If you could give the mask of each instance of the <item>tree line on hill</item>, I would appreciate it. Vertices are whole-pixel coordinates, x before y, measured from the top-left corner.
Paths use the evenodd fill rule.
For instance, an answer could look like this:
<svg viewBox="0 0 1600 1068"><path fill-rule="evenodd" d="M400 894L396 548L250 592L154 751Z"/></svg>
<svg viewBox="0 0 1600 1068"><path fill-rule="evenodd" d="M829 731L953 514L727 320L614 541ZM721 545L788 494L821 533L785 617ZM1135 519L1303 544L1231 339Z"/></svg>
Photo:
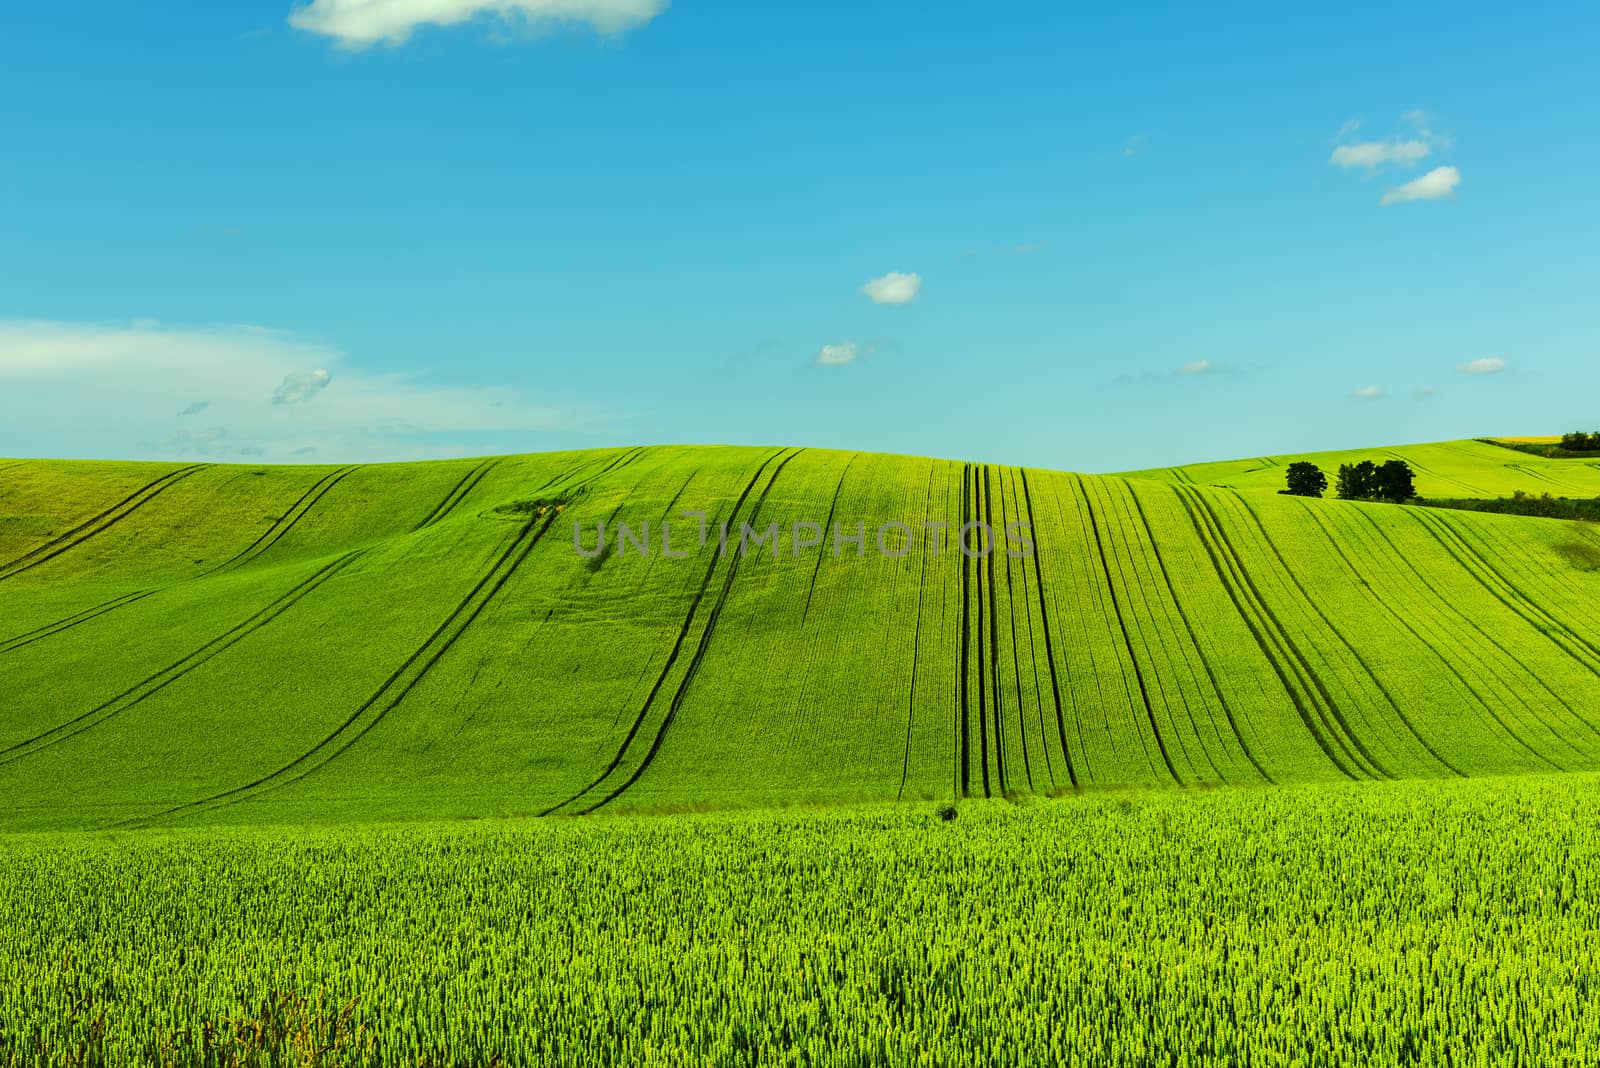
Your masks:
<svg viewBox="0 0 1600 1068"><path fill-rule="evenodd" d="M1379 501L1402 503L1416 498L1415 472L1404 460L1393 459L1379 465L1369 460L1341 465L1337 472L1335 491L1339 499L1357 501ZM1289 495L1321 498L1329 485L1326 474L1315 464L1303 460L1289 464L1286 470L1287 487L1279 492Z"/></svg>
<svg viewBox="0 0 1600 1068"><path fill-rule="evenodd" d="M1600 451L1600 432L1590 433L1574 432L1563 435L1560 445L1561 449L1571 452L1591 452Z"/></svg>

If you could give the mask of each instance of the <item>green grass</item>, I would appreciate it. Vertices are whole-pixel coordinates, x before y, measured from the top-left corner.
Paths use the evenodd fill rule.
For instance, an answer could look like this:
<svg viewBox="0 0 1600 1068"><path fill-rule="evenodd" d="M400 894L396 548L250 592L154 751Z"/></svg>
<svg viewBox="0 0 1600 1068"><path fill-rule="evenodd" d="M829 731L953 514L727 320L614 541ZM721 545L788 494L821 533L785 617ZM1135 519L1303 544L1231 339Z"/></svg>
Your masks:
<svg viewBox="0 0 1600 1068"><path fill-rule="evenodd" d="M1479 439L1437 443L1264 457L1128 472L1127 476L1181 483L1275 492L1285 487L1285 469L1290 462L1307 461L1319 465L1328 476L1331 484L1339 465L1370 459L1377 463L1396 458L1406 460L1417 473L1416 488L1426 498L1480 498L1509 497L1518 490L1537 496L1544 493L1572 497L1600 497L1600 457L1559 459L1534 455Z"/></svg>
<svg viewBox="0 0 1600 1068"><path fill-rule="evenodd" d="M805 812L322 829L200 829L0 837L0 1065L137 1064L458 1065L1107 1065L1594 1064L1600 1055L1600 837L1594 815L1600 780L1591 775L1468 782L1379 784L1078 797L1023 805L963 801L947 823L931 804Z"/></svg>
<svg viewBox="0 0 1600 1068"><path fill-rule="evenodd" d="M1600 599L1596 535L1588 524L1293 498L1210 486L816 450L660 447L405 465L276 468L29 462L0 471L0 830L409 819L1062 793L1132 786L1174 788L1417 777L1444 778L1600 768L1600 642L1587 623ZM1035 555L974 560L920 548L901 558L816 553L718 557L713 546L680 560L660 556L659 521L693 508L733 523L864 522L984 521L1031 524ZM1511 452L1473 442L1396 450L1467 484L1492 488ZM657 552L585 561L573 550L572 523L655 524ZM693 544L694 521L682 520L674 545Z"/></svg>

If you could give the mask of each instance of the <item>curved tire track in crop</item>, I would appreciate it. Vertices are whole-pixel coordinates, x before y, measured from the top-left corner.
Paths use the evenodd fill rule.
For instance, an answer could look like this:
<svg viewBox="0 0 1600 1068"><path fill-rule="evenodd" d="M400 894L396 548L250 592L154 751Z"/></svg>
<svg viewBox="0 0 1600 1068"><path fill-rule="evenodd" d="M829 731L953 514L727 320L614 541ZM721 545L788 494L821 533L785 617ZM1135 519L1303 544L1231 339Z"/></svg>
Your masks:
<svg viewBox="0 0 1600 1068"><path fill-rule="evenodd" d="M477 487L483 480L491 469L499 463L499 459L489 459L477 465L470 470L448 491L446 495L430 513L413 528L413 533L423 530L447 518Z"/></svg>
<svg viewBox="0 0 1600 1068"><path fill-rule="evenodd" d="M1030 531L1033 535L1033 559L1038 608L1050 678L1059 741L1073 790L1079 789L1079 779L1071 748L1068 744L1060 685L1047 604L1039 546L1038 531L1026 469L1021 469L1020 473L1024 502ZM1079 741L1082 745L1081 721L1078 726Z"/></svg>
<svg viewBox="0 0 1600 1068"><path fill-rule="evenodd" d="M75 548L109 529L177 483L208 466L204 464L194 464L169 471L121 500L46 543L0 566L0 581L8 580Z"/></svg>
<svg viewBox="0 0 1600 1068"><path fill-rule="evenodd" d="M1418 730L1377 672L1322 608L1318 598L1308 590L1290 565L1276 542L1268 532L1256 508L1238 491L1234 489L1233 494L1260 532L1264 543L1268 546L1281 569L1289 578L1303 603L1309 606L1323 624L1327 632L1338 640L1373 683L1393 713L1409 734L1440 766L1458 777L1466 777L1465 773L1441 755L1436 749ZM1335 545L1342 556L1343 548Z"/></svg>
<svg viewBox="0 0 1600 1068"><path fill-rule="evenodd" d="M858 454L852 454L846 464L841 474L831 501L824 527L824 545L828 544L826 540L831 537L834 517L846 477ZM803 626L808 617L822 561L826 553L819 552L807 590L806 599L802 614L801 625Z"/></svg>
<svg viewBox="0 0 1600 1068"><path fill-rule="evenodd" d="M1563 770L1560 766L1522 737L1489 703L1483 691L1452 666L1435 650L1434 655L1438 657L1446 670L1456 677L1505 736L1541 763L1555 770ZM1354 514L1372 528L1377 539L1382 542L1419 582L1424 596L1428 595L1427 579L1416 567L1384 527L1366 509L1355 509ZM1454 615L1483 638L1509 660L1516 659L1492 633L1484 629L1469 613L1463 612L1447 599L1435 598L1439 605L1448 605ZM1345 540L1338 537L1328 526L1328 522L1313 505L1305 508L1333 545L1348 569L1358 576L1362 571L1345 549ZM1427 648L1434 650L1434 640L1421 634L1415 623L1399 610L1385 601L1384 605L1391 617L1404 626ZM1540 726L1548 727L1523 697L1523 706ZM1412 590L1419 590L1417 583L1410 583ZM1559 697L1545 687L1559 701Z"/></svg>
<svg viewBox="0 0 1600 1068"><path fill-rule="evenodd" d="M540 812L540 816L547 816L579 803L601 788L622 766L634 741L643 732L650 710L666 683L686 644L722 557L720 552L715 554L699 586L664 664L615 754L598 775L579 791ZM580 810L580 815L592 812L613 800L638 780L656 755L709 644L710 634L737 569L738 558L736 549L730 559L720 594L713 605L684 675L671 699L650 747L638 766L626 780L603 797ZM728 523L737 521L742 507L760 482L768 467L783 454L781 449L762 461L730 509ZM784 465L802 450L796 449L778 464L751 513L752 518Z"/></svg>
<svg viewBox="0 0 1600 1068"><path fill-rule="evenodd" d="M1137 515L1146 532L1152 553L1192 647L1217 698L1217 702L1242 753L1264 781L1272 785L1276 781L1246 742L1225 696L1214 667L1205 655L1190 613L1185 609L1174 585L1164 557L1154 536L1154 531L1137 493L1130 491Z"/></svg>
<svg viewBox="0 0 1600 1068"><path fill-rule="evenodd" d="M127 711L267 625L363 554L366 550L356 550L336 558L263 608L179 660L146 678L92 709L33 737L0 750L0 766L28 757L103 724Z"/></svg>
<svg viewBox="0 0 1600 1068"><path fill-rule="evenodd" d="M1115 577L1106 549L1094 505L1088 494L1087 484L1081 476L1075 476L1080 496L1086 509L1095 545L1102 568L1127 657L1133 669L1148 723L1168 773L1176 784L1183 785L1183 781L1172 760L1156 720L1143 670L1139 664L1121 601L1117 594Z"/></svg>
<svg viewBox="0 0 1600 1068"><path fill-rule="evenodd" d="M1180 503L1189 517L1224 589L1295 708L1304 726L1335 768L1348 778L1355 779L1369 774L1328 719L1327 713L1317 702L1314 691L1302 674L1303 666L1289 648L1289 640L1273 617L1260 602L1260 596L1243 572L1242 563L1218 530L1213 530L1214 517L1205 512L1201 491L1188 487L1178 487L1176 491Z"/></svg>
<svg viewBox="0 0 1600 1068"><path fill-rule="evenodd" d="M145 823L248 800L305 778L328 765L356 744L406 698L501 590L552 525L559 510L552 508L543 516L536 516L525 523L488 569L428 638L397 667L377 690L340 725L305 752L275 770L245 784L164 811L136 822Z"/></svg>
<svg viewBox="0 0 1600 1068"><path fill-rule="evenodd" d="M902 775L897 792L897 800L902 798L908 778L915 715L916 685L924 604L927 578L927 562L930 554L924 548L919 576L917 612L912 649L912 661L908 691L906 736L902 765ZM928 483L925 492L925 532L930 515L933 497L933 480L938 468L938 463L930 463Z"/></svg>
<svg viewBox="0 0 1600 1068"><path fill-rule="evenodd" d="M267 551L305 517L333 487L358 468L355 464L334 469L308 488L295 503L252 543L233 557L202 574L209 575L247 564Z"/></svg>

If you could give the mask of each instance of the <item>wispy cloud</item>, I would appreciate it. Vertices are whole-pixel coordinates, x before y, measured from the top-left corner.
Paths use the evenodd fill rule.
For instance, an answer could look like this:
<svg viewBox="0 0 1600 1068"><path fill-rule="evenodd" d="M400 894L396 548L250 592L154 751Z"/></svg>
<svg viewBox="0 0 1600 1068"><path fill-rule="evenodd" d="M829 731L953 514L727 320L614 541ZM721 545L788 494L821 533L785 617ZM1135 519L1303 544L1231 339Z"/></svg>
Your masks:
<svg viewBox="0 0 1600 1068"><path fill-rule="evenodd" d="M1457 370L1462 373L1472 375L1485 375L1498 373L1507 369L1510 365L1506 360L1499 358L1480 358L1457 365Z"/></svg>
<svg viewBox="0 0 1600 1068"><path fill-rule="evenodd" d="M297 404L306 402L328 386L331 380L331 374L326 369L318 369L310 372L296 371L285 376L272 394L272 403L276 405Z"/></svg>
<svg viewBox="0 0 1600 1068"><path fill-rule="evenodd" d="M56 454L255 456L287 458L308 447L340 460L380 460L452 454L462 447L440 444L448 435L471 442L500 432L573 429L595 417L563 408L533 406L513 391L460 385L349 367L337 348L259 327L174 327L0 320L0 425L13 439ZM207 422L197 431L189 422L203 411Z"/></svg>
<svg viewBox="0 0 1600 1068"><path fill-rule="evenodd" d="M861 355L862 349L856 342L843 342L835 344L827 344L822 346L815 359L815 363L820 366L840 366L852 363Z"/></svg>
<svg viewBox="0 0 1600 1068"><path fill-rule="evenodd" d="M1137 155L1141 152L1146 139L1145 134L1135 134L1127 139L1124 145L1122 155L1126 158L1130 158Z"/></svg>
<svg viewBox="0 0 1600 1068"><path fill-rule="evenodd" d="M1396 203L1451 198L1460 182L1460 172L1455 166L1440 166L1412 181L1390 189L1381 197L1380 204L1385 206Z"/></svg>
<svg viewBox="0 0 1600 1068"><path fill-rule="evenodd" d="M906 304L915 300L919 294L922 286L922 279L919 274L894 271L869 281L862 286L860 291L871 299L875 304L890 305Z"/></svg>
<svg viewBox="0 0 1600 1068"><path fill-rule="evenodd" d="M1213 372L1218 369L1216 363L1209 359L1199 359L1186 364L1176 369L1173 373L1182 376L1191 376L1205 374Z"/></svg>
<svg viewBox="0 0 1600 1068"><path fill-rule="evenodd" d="M1373 170L1387 164L1411 165L1429 156L1432 150L1428 142L1418 139L1371 141L1340 145L1333 150L1329 160L1333 165L1348 168L1360 167Z"/></svg>
<svg viewBox="0 0 1600 1068"><path fill-rule="evenodd" d="M1370 400L1379 399L1385 396L1384 391L1379 387L1375 385L1369 385L1357 389L1351 392L1350 397L1354 399L1363 400Z"/></svg>
<svg viewBox="0 0 1600 1068"><path fill-rule="evenodd" d="M418 27L425 25L452 26L481 16L498 20L502 25L537 30L561 23L586 24L600 34L615 35L648 23L668 9L667 0L313 0L296 7L287 18L290 25L298 29L333 38L340 47L357 51L379 43L395 46L404 44Z"/></svg>

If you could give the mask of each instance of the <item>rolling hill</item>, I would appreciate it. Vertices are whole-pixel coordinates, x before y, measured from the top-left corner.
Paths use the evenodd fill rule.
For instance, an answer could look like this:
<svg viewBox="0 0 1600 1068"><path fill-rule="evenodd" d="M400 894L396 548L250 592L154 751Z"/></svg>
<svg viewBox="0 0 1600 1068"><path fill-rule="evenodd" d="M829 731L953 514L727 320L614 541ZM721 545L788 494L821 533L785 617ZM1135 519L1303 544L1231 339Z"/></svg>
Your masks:
<svg viewBox="0 0 1600 1068"><path fill-rule="evenodd" d="M655 447L351 467L0 461L0 830L561 814L859 800L1550 772L1600 768L1600 641L1588 624L1600 602L1599 537L1582 523L1278 497L1283 458L1103 477L865 453L727 447ZM1347 454L1412 460L1423 492L1495 494L1538 476L1600 493L1600 471L1467 441ZM794 522L866 527L864 551L790 546ZM1031 552L1015 536L983 557L953 548L958 526L1028 524ZM780 527L778 552L718 553L717 526ZM879 552L873 531L897 521L920 536L903 555ZM614 554L618 522L638 535L650 523L651 551ZM588 560L573 543L590 550L602 520L612 535L607 553ZM950 524L939 553L919 539L928 522ZM673 520L673 554L661 551L661 521Z"/></svg>
<svg viewBox="0 0 1600 1068"><path fill-rule="evenodd" d="M1418 494L1428 498L1484 498L1510 496L1518 490L1534 495L1600 498L1600 460L1550 459L1479 440L1459 440L1439 443L1263 457L1130 472L1126 476L1152 478L1172 482L1275 492L1284 487L1284 466L1297 460L1317 463L1331 480L1340 465L1369 459L1379 464L1390 459L1403 459L1415 469ZM1554 442L1559 438L1504 438L1506 442Z"/></svg>

